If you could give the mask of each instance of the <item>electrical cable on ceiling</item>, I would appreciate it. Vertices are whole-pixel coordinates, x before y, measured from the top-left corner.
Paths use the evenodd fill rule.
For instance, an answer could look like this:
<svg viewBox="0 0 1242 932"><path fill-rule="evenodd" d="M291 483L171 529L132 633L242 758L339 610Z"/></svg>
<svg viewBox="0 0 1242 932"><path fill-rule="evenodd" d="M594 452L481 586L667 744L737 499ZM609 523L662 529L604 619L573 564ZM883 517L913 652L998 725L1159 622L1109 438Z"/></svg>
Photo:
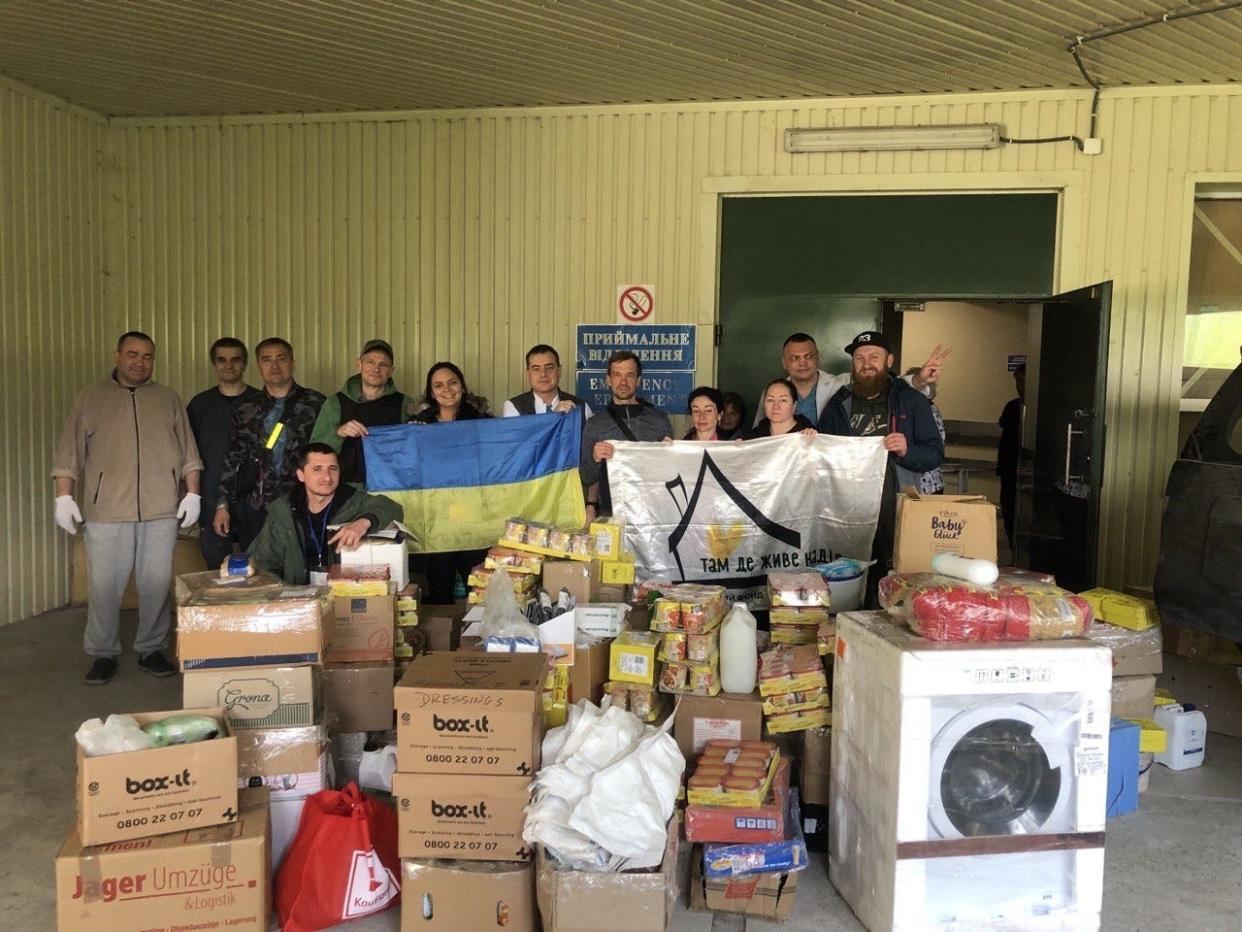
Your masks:
<svg viewBox="0 0 1242 932"><path fill-rule="evenodd" d="M1084 80L1092 90L1088 138L1095 138L1098 125L1099 103L1102 85L1091 76L1080 55L1080 48L1087 43L1123 34L1163 23L1167 23L1208 14L1214 14L1242 7L1242 0L1231 0L1211 7L1185 9L1153 15L1133 22L1111 27L1106 27L1078 36L1067 48ZM1021 139L1001 136L1001 142L1012 144L1028 144L1072 141L1081 152L1084 148L1083 138L1073 135L1053 137Z"/></svg>

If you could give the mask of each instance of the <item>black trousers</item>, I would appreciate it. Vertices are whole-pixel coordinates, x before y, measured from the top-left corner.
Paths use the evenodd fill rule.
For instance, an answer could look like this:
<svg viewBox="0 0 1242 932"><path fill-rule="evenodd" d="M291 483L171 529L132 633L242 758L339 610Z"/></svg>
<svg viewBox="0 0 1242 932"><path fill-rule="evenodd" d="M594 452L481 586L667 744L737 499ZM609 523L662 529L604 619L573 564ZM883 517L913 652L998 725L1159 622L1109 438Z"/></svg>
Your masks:
<svg viewBox="0 0 1242 932"><path fill-rule="evenodd" d="M423 595L423 603L428 604L445 605L454 603L453 592L458 574L465 581L473 567L483 562L487 550L469 550L429 554L424 555L423 564L429 590Z"/></svg>

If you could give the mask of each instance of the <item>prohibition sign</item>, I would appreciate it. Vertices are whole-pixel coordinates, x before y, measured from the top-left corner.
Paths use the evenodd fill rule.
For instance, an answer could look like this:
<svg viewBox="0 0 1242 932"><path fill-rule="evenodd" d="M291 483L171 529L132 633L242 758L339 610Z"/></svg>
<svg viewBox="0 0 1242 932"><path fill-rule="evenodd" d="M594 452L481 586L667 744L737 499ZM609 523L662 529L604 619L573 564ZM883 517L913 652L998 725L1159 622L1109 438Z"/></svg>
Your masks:
<svg viewBox="0 0 1242 932"><path fill-rule="evenodd" d="M641 285L631 285L622 289L618 301L618 308L621 318L626 321L633 323L641 322L650 317L654 309L654 298L651 290Z"/></svg>

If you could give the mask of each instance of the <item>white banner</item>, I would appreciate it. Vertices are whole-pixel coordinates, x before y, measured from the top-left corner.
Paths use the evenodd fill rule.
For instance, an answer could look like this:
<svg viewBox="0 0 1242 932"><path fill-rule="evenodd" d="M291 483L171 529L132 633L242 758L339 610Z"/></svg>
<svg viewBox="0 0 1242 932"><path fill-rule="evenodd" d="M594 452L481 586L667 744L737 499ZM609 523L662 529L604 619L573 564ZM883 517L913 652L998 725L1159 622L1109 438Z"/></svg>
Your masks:
<svg viewBox="0 0 1242 932"><path fill-rule="evenodd" d="M607 468L614 515L626 521L626 542L636 555L638 579L664 579L706 582L728 586L733 597L766 604L766 595L757 599L769 572L794 571L843 556L869 560L880 505L887 457L880 438L804 437L799 434L737 443L684 441L669 443L618 442Z"/></svg>

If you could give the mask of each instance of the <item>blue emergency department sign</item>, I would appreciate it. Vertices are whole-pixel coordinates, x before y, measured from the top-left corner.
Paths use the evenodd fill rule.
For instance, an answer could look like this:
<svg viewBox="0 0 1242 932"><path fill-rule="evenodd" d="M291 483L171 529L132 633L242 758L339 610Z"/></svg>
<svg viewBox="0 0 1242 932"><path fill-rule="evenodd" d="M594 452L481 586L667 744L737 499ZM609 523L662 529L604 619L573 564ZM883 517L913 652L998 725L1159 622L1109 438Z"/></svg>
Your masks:
<svg viewBox="0 0 1242 932"><path fill-rule="evenodd" d="M605 381L607 360L613 353L623 350L633 351L642 362L643 371L639 396L666 413L685 414L688 396L694 387L696 360L696 330L694 325L663 324L659 325L581 325L577 326L576 394L588 402L593 409L600 410L609 403L611 396Z"/></svg>

